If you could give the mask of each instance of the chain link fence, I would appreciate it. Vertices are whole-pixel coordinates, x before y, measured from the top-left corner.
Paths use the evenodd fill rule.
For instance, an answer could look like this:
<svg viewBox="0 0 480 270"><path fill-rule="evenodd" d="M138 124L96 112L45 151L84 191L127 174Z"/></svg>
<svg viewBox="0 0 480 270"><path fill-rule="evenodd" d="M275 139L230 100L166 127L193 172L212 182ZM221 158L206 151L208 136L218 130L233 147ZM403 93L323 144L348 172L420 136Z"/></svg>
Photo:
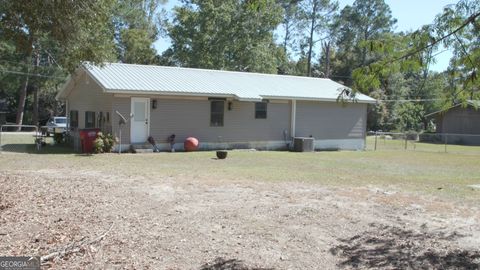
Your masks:
<svg viewBox="0 0 480 270"><path fill-rule="evenodd" d="M367 145L366 149L372 151L395 150L413 151L436 152L467 154L476 154L480 155L480 135L468 134L433 133L406 133L384 132L369 132L367 139Z"/></svg>
<svg viewBox="0 0 480 270"><path fill-rule="evenodd" d="M47 137L39 130L37 126L31 125L18 125L8 124L6 125L0 126L0 152L6 152L29 153L37 153L41 151L43 147L49 144L53 144L53 138Z"/></svg>

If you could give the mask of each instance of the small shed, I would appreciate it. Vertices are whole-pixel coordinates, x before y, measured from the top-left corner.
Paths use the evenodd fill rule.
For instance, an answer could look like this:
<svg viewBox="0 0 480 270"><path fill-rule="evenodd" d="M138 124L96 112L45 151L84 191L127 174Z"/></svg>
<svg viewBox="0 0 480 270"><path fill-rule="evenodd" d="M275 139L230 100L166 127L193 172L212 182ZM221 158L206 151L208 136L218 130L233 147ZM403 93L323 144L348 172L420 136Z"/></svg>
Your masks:
<svg viewBox="0 0 480 270"><path fill-rule="evenodd" d="M449 134L449 141L467 145L480 145L480 100L469 100L466 107L462 106L458 104L446 110L441 111L431 114L435 116L436 124L436 133Z"/></svg>

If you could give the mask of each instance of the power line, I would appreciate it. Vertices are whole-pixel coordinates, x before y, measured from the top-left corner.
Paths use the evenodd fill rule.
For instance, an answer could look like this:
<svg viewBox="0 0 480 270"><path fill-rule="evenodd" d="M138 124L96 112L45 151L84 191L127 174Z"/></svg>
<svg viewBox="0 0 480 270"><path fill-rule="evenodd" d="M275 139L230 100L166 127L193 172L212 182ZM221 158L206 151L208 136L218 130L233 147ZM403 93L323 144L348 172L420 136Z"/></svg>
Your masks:
<svg viewBox="0 0 480 270"><path fill-rule="evenodd" d="M4 62L5 63L11 67L22 67L20 66L31 67L37 69L51 69L62 70L62 68L60 67L56 67L51 65L49 66L35 65L27 63L23 63L14 61L4 60L0 59L0 62ZM13 64L9 64L8 64L9 63L11 63ZM15 65L11 65L14 64L17 64Z"/></svg>
<svg viewBox="0 0 480 270"><path fill-rule="evenodd" d="M65 79L66 77L55 76L47 75L32 73L28 73L15 71L7 70L0 70L0 72L5 73L13 74L17 75L30 76L41 77L48 78Z"/></svg>
<svg viewBox="0 0 480 270"><path fill-rule="evenodd" d="M377 102L424 102L439 101L444 100L439 98L435 98L433 99L399 99L381 100L377 100Z"/></svg>
<svg viewBox="0 0 480 270"><path fill-rule="evenodd" d="M431 56L432 57L438 56L439 55L450 50L446 49L444 50L443 50L439 52L438 52Z"/></svg>
<svg viewBox="0 0 480 270"><path fill-rule="evenodd" d="M407 53L402 56L395 58L390 61L386 62L384 65L392 63L401 60L405 59L418 53L424 51L424 50L432 47L453 35L454 35L461 30L471 23L473 24L478 17L480 17L480 12L472 15L468 18L457 28L451 32L437 39L435 39L430 43L424 46L413 51Z"/></svg>

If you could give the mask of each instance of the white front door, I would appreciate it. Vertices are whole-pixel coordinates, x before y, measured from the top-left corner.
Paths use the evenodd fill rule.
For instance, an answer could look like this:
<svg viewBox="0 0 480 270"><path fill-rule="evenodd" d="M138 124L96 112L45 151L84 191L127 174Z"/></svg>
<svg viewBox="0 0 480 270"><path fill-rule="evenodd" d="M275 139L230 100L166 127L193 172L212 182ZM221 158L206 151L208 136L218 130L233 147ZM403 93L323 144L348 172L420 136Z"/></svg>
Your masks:
<svg viewBox="0 0 480 270"><path fill-rule="evenodd" d="M131 98L131 113L134 115L131 119L131 143L145 143L149 135L150 117L150 98Z"/></svg>

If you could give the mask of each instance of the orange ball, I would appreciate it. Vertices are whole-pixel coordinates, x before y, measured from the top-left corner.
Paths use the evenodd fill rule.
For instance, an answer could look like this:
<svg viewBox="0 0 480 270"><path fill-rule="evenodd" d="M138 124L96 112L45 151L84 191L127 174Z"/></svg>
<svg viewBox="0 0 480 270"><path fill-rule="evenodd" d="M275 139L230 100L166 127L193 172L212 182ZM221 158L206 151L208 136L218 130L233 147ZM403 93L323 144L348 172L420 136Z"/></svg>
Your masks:
<svg viewBox="0 0 480 270"><path fill-rule="evenodd" d="M199 143L198 139L197 139L193 137L189 137L185 140L184 145L185 152L186 151L196 151L198 149Z"/></svg>

